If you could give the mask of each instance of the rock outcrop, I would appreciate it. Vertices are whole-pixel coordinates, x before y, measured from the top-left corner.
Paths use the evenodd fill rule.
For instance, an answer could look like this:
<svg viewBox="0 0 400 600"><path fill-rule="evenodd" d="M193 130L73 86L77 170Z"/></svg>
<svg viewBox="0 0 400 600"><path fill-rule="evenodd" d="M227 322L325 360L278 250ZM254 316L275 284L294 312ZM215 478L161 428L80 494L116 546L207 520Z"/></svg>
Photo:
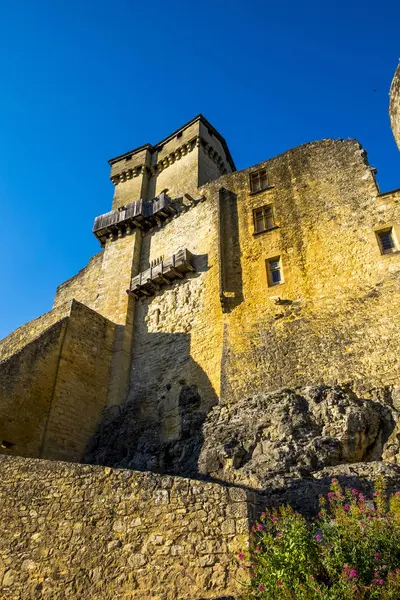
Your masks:
<svg viewBox="0 0 400 600"><path fill-rule="evenodd" d="M400 406L400 390L378 390L366 398L360 398L351 389L335 386L313 386L293 390L285 389L255 395L230 405L222 404L214 406L207 414L201 412L197 390L188 387L182 388L180 402L181 419L180 438L164 441L159 436L157 422L153 427L137 421L129 404L121 409L115 408L107 414L88 448L86 462L142 470L148 470L223 481L261 491L273 488L284 488L297 481L313 481L316 473L339 466L344 473L345 465L373 463L384 460L400 464L400 426L396 424Z"/></svg>
<svg viewBox="0 0 400 600"><path fill-rule="evenodd" d="M393 409L382 401L358 398L351 390L338 387L317 386L294 390L284 389L247 398L230 407L217 406L212 409L204 426L204 442L199 460L199 472L213 477L263 490L278 475L297 479L327 467L342 464L381 460L385 444L395 427Z"/></svg>

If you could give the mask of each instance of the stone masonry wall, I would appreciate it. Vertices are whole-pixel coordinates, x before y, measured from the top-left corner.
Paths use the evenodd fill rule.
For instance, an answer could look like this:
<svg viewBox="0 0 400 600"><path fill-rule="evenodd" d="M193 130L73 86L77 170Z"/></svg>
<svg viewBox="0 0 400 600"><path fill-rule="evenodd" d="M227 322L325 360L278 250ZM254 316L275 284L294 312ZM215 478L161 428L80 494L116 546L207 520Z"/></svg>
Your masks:
<svg viewBox="0 0 400 600"><path fill-rule="evenodd" d="M45 432L41 457L58 460L79 461L83 455L87 442L101 419L102 411L106 404L108 391L113 352L115 325L94 311L74 300L72 306L64 341L61 350L50 409Z"/></svg>
<svg viewBox="0 0 400 600"><path fill-rule="evenodd" d="M242 298L232 310L224 315L224 351L222 379L228 398L242 397L255 391L320 383L351 383L360 390L398 383L400 370L398 351L400 340L398 324L400 316L400 252L381 254L376 235L377 230L393 227L395 238L400 239L400 214L396 194L379 194L364 152L356 141L325 140L300 147L252 168L225 176L201 189L206 196L206 205L217 202L221 186L237 197L237 203L226 204L226 211L235 206L240 245L240 273ZM277 227L270 231L254 234L253 209L272 203ZM249 188L249 172L266 166L271 188L253 195ZM280 285L268 287L266 259L281 256L284 281ZM231 237L225 233L222 244ZM231 256L232 264L238 256Z"/></svg>
<svg viewBox="0 0 400 600"><path fill-rule="evenodd" d="M8 443L0 452L29 456L77 460L82 456L87 442L100 420L102 410L106 404L115 328L113 324L83 305L73 301L68 315L51 326L40 335L6 360L0 362L0 440Z"/></svg>
<svg viewBox="0 0 400 600"><path fill-rule="evenodd" d="M114 469L0 456L0 518L2 534L0 540L0 594L9 600L36 598L59 600L66 598L98 598L102 600L126 599L151 600L191 600L213 598L237 594L239 574L235 553L248 547L249 514L253 499L246 491L234 488L229 489L216 484L165 476Z"/></svg>
<svg viewBox="0 0 400 600"><path fill-rule="evenodd" d="M218 254L216 230L216 207L205 203L200 203L161 228L148 233L143 237L141 270L147 268L149 262L161 256L168 257L181 248L186 248L193 253L196 272L190 274L168 286L163 286L155 296L148 299L141 299L136 303L133 357L129 400L137 403L139 414L156 422L161 419L164 437L178 437L180 430L179 394L183 386L193 386L201 396L201 406L205 411L215 402L219 392L222 333L221 313L218 294Z"/></svg>
<svg viewBox="0 0 400 600"><path fill-rule="evenodd" d="M100 252L89 260L88 265L82 269L74 276L58 286L53 305L53 309L61 305L74 299L82 303L91 308L93 308L97 298L102 263L104 252Z"/></svg>
<svg viewBox="0 0 400 600"><path fill-rule="evenodd" d="M52 400L61 349L67 327L67 317L51 325L46 331L5 360L0 362L0 442L4 447L0 447L0 454L9 453L24 456L40 457L47 420ZM13 445L8 448L3 442Z"/></svg>
<svg viewBox="0 0 400 600"><path fill-rule="evenodd" d="M68 301L58 305L54 309L27 323L15 330L0 341L0 361L4 360L20 350L29 343L33 341L54 324L64 317L68 315L70 311L71 302Z"/></svg>

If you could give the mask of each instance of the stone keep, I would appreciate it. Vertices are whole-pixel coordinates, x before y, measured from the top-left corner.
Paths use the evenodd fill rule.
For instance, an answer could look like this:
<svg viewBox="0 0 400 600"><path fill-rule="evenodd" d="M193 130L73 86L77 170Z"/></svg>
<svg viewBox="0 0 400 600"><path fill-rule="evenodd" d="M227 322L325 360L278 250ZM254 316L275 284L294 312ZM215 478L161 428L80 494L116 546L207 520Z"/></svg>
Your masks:
<svg viewBox="0 0 400 600"><path fill-rule="evenodd" d="M114 195L111 212L96 217L93 232L102 248L82 271L58 287L52 311L14 331L0 343L0 433L1 453L73 461L106 462L111 428L124 419L130 423L126 441L119 433L120 452L136 438L141 446L132 450L128 467L191 474L196 472L195 458L203 442L203 425L214 405L229 408L256 392L269 392L281 387L344 384L367 396L376 387L396 385L399 375L400 319L400 191L380 192L365 151L356 140L325 140L309 143L242 171L237 172L225 140L201 114L156 145L147 144L110 160Z"/></svg>

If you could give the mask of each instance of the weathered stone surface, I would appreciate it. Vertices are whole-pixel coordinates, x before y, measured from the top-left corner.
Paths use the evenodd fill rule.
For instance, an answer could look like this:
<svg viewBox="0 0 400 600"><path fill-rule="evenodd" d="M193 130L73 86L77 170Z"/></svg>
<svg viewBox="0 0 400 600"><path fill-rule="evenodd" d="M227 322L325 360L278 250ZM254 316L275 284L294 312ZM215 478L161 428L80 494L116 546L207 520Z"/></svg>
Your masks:
<svg viewBox="0 0 400 600"><path fill-rule="evenodd" d="M384 445L392 432L395 425L391 407L381 402L359 398L350 390L338 387L319 386L291 390L285 389L245 398L230 407L218 405L212 409L208 416L203 429L204 442L199 459L199 472L217 479L229 481L259 489L264 489L279 476L285 475L285 480L300 478L326 467L342 464L376 460L381 458Z"/></svg>
<svg viewBox="0 0 400 600"><path fill-rule="evenodd" d="M390 104L389 111L393 133L398 146L400 151L400 64L399 64L396 71L391 85L390 94Z"/></svg>
<svg viewBox="0 0 400 600"><path fill-rule="evenodd" d="M216 599L226 595L235 595L239 572L235 553L248 547L249 512L251 505L249 493L238 489L233 499L222 485L152 474L81 465L1 456L0 461L0 527L0 596L9 600L41 598L51 600L94 598L99 599L177 600ZM233 525L227 529L222 526L227 522Z"/></svg>
<svg viewBox="0 0 400 600"><path fill-rule="evenodd" d="M319 498L328 493L332 478L336 477L343 488L355 488L371 496L375 483L379 480L385 482L387 493L391 494L400 490L400 466L379 461L365 463L342 464L325 468L317 472L305 474L300 478L295 478L289 473L276 474L270 479L268 487L262 493L257 496L259 511L268 506L279 506L285 504L289 504L296 510L308 516L315 516L319 509Z"/></svg>

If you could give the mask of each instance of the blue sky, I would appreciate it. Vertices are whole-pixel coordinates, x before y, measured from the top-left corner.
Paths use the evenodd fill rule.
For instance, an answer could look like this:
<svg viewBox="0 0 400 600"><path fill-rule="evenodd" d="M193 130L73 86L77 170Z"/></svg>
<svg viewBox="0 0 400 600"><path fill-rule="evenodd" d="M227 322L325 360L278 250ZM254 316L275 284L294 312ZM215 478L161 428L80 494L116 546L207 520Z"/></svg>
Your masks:
<svg viewBox="0 0 400 600"><path fill-rule="evenodd" d="M110 209L112 194L107 159L147 142L155 143L200 112L225 136L239 170L306 142L323 138L357 138L368 151L370 163L378 168L378 178L382 191L400 187L400 157L390 131L388 116L388 91L400 54L399 34L400 2L396 0L377 2L354 0L332 2L300 1L272 2L268 0L183 2L179 1L127 2L43 0L11 2L1 3L0 41L0 191L2 255L0 263L0 338L23 323L50 310L56 286L77 272L100 247L90 232L94 217Z"/></svg>

